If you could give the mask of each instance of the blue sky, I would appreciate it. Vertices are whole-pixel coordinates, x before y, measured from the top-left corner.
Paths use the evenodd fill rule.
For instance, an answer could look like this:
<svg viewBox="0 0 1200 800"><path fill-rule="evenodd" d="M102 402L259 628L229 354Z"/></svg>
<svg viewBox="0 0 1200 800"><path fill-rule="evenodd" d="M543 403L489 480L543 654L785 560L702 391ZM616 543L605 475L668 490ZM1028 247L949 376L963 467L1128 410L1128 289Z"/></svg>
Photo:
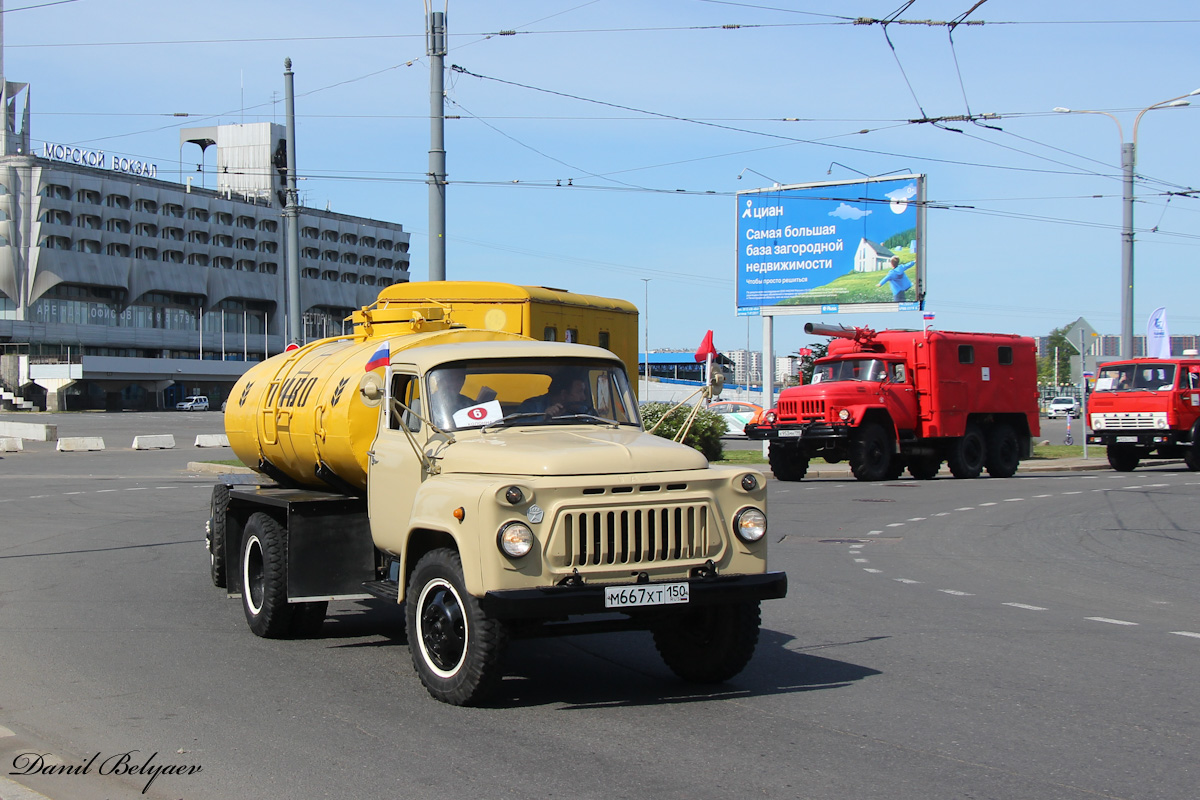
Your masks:
<svg viewBox="0 0 1200 800"><path fill-rule="evenodd" d="M737 190L908 171L927 174L927 303L939 328L1041 335L1082 315L1099 331L1116 334L1119 326L1121 194L1118 127L1106 116L1052 113L1055 106L1112 112L1129 139L1138 110L1200 88L1200 11L1193 2L1145 2L988 0L949 36L946 26L850 24L856 18L886 19L906 5L899 0L717 2L713 0L575 0L494 2L445 0L450 32L447 81L448 244L447 277L547 285L628 299L642 308L648 288L650 347L696 347L709 327L720 350L760 346L761 322L735 315ZM412 279L427 277L429 90L422 3L412 0L206 2L202 5L157 0L4 0L4 71L8 80L32 83L32 139L92 148L158 163L161 178L179 174L178 127L283 119L283 58L295 62L301 189L307 205L401 222L412 234ZM1200 333L1200 198L1166 194L1200 187L1200 103L1148 113L1139 125L1135 333L1156 306L1167 306L1171 333ZM779 318L774 335L779 355L808 344L804 321L920 328L920 313ZM978 0L915 0L897 19L951 21ZM933 125L909 120L970 113L1000 118ZM187 148L182 169L198 181L199 149Z"/></svg>

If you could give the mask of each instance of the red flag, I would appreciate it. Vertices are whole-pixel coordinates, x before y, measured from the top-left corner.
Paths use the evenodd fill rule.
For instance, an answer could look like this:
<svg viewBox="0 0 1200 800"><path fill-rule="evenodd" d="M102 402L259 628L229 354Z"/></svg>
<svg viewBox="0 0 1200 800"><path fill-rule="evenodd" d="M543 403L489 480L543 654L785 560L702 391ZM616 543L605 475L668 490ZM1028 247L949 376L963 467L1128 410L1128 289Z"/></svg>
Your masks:
<svg viewBox="0 0 1200 800"><path fill-rule="evenodd" d="M695 360L702 363L707 361L710 356L714 358L719 354L713 344L713 333L710 329L706 334L699 348L695 354Z"/></svg>

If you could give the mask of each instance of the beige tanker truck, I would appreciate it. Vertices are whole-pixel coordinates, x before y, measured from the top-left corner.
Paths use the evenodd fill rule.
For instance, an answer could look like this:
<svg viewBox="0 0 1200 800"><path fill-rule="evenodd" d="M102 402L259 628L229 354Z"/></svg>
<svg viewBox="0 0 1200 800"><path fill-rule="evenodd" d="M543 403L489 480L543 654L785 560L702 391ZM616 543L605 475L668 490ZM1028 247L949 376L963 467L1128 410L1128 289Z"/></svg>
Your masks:
<svg viewBox="0 0 1200 800"><path fill-rule="evenodd" d="M682 679L719 682L738 674L750 659L758 638L760 601L786 595L786 575L767 572L765 478L753 469L710 466L697 450L645 433L621 354L636 357L636 310L627 303L548 289L491 283L435 282L387 287L375 304L352 314L353 334L318 341L259 363L244 374L229 397L224 424L235 454L270 480L251 486L222 481L214 489L207 537L214 583L240 599L251 631L266 638L318 635L331 601L380 599L404 605L413 668L432 697L453 704L479 703L499 679L507 639L629 629L650 630L666 665Z"/></svg>

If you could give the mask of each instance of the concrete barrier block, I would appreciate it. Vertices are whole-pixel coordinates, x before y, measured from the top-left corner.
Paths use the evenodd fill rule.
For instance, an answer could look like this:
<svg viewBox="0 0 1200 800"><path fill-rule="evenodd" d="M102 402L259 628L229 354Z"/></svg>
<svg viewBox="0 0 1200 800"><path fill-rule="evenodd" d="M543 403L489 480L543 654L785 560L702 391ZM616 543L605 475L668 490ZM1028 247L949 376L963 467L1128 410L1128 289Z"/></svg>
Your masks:
<svg viewBox="0 0 1200 800"><path fill-rule="evenodd" d="M13 422L0 422L0 437L15 437L28 440L49 442L57 440L57 426L33 423Z"/></svg>
<svg viewBox="0 0 1200 800"><path fill-rule="evenodd" d="M102 437L65 437L58 440L56 448L58 452L71 452L102 451L106 448Z"/></svg>
<svg viewBox="0 0 1200 800"><path fill-rule="evenodd" d="M227 435L223 434L200 434L196 438L194 447L230 447Z"/></svg>
<svg viewBox="0 0 1200 800"><path fill-rule="evenodd" d="M134 437L132 448L136 450L163 449L175 449L175 445L174 435L142 435Z"/></svg>
<svg viewBox="0 0 1200 800"><path fill-rule="evenodd" d="M15 437L0 437L0 452L19 452L23 450L23 440Z"/></svg>

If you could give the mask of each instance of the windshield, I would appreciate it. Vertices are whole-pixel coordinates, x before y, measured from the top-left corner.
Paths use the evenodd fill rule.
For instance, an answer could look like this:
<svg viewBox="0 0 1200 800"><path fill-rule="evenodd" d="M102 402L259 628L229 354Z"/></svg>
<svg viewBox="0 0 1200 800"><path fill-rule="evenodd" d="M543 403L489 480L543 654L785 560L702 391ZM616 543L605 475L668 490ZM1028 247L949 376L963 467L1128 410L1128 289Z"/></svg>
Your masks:
<svg viewBox="0 0 1200 800"><path fill-rule="evenodd" d="M888 366L886 361L879 359L848 359L832 362L815 364L812 383L817 383L839 381L865 381L880 382L884 381L888 373Z"/></svg>
<svg viewBox="0 0 1200 800"><path fill-rule="evenodd" d="M1176 368L1175 364L1120 364L1100 367L1095 384L1095 391L1160 390L1168 390L1174 388Z"/></svg>
<svg viewBox="0 0 1200 800"><path fill-rule="evenodd" d="M446 430L477 428L503 422L524 425L539 425L593 422L640 426L636 401L622 365L607 361L524 359L493 359L479 362L463 361L430 370L428 378L428 393L433 423Z"/></svg>

